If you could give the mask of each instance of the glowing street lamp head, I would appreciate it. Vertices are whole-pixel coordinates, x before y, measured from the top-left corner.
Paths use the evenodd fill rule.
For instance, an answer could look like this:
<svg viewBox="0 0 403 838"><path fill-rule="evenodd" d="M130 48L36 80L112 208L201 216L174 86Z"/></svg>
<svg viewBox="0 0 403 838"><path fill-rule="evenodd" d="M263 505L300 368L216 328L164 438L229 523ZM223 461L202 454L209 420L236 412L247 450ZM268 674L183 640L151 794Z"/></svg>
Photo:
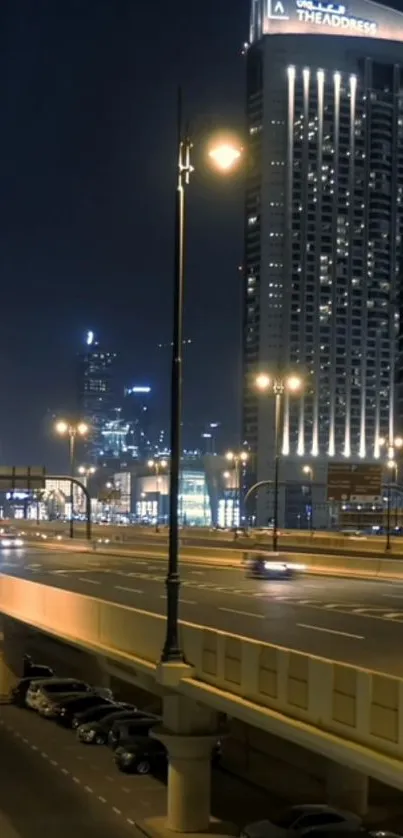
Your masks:
<svg viewBox="0 0 403 838"><path fill-rule="evenodd" d="M56 432L61 435L63 435L67 433L69 429L68 423L63 420L59 420L61 421L56 422L55 427Z"/></svg>
<svg viewBox="0 0 403 838"><path fill-rule="evenodd" d="M85 436L88 432L89 429L87 424L83 422L80 422L77 426L77 431L80 436Z"/></svg>
<svg viewBox="0 0 403 838"><path fill-rule="evenodd" d="M242 463L246 463L248 459L248 455L249 456L247 452L243 451L240 455L240 459Z"/></svg>
<svg viewBox="0 0 403 838"><path fill-rule="evenodd" d="M215 167L222 172L227 172L233 169L239 161L243 152L240 148L229 142L222 142L211 148L208 154Z"/></svg>
<svg viewBox="0 0 403 838"><path fill-rule="evenodd" d="M402 448L403 446L403 438L401 437L396 437L394 440L394 446L397 448Z"/></svg>
<svg viewBox="0 0 403 838"><path fill-rule="evenodd" d="M387 466L390 470L395 469L396 469L397 465L395 461L391 459L392 460L388 460L386 464Z"/></svg>
<svg viewBox="0 0 403 838"><path fill-rule="evenodd" d="M307 465L306 464L303 468L303 473L308 475L311 476L312 476L313 471L311 466Z"/></svg>
<svg viewBox="0 0 403 838"><path fill-rule="evenodd" d="M163 459L160 461L160 465L162 468L166 468L168 464L167 460Z"/></svg>
<svg viewBox="0 0 403 838"><path fill-rule="evenodd" d="M291 392L297 392L302 389L302 380L298 376L294 376L292 375L288 377L287 382L287 389Z"/></svg>
<svg viewBox="0 0 403 838"><path fill-rule="evenodd" d="M78 473L81 475L85 475L86 474L86 470L85 466L80 466L78 469Z"/></svg>
<svg viewBox="0 0 403 838"><path fill-rule="evenodd" d="M228 451L225 456L228 461L232 462L235 460L235 456L233 452L232 451Z"/></svg>
<svg viewBox="0 0 403 838"><path fill-rule="evenodd" d="M267 390L271 385L271 379L268 375L264 374L259 374L261 375L258 375L255 381L256 387L263 392Z"/></svg>

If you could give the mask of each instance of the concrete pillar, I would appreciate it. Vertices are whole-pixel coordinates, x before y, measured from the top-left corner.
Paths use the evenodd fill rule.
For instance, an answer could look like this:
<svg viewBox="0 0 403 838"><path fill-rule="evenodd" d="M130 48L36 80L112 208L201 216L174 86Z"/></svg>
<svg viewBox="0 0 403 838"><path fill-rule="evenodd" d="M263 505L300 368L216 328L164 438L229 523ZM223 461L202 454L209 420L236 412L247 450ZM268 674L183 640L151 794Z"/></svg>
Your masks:
<svg viewBox="0 0 403 838"><path fill-rule="evenodd" d="M18 681L23 675L23 658L25 650L25 642L26 638L24 627L17 622L7 617L2 616L0 619L0 701L5 701L9 698L11 691Z"/></svg>
<svg viewBox="0 0 403 838"><path fill-rule="evenodd" d="M212 750L218 738L217 714L205 707L180 696L166 696L163 701L163 725L152 731L152 736L162 741L168 750L169 758L168 781L168 811L166 827L174 832L202 832L208 830L210 825L211 776L211 758Z"/></svg>
<svg viewBox="0 0 403 838"><path fill-rule="evenodd" d="M329 761L327 773L327 800L328 804L351 811L359 815L365 815L368 809L368 776L350 768L344 765Z"/></svg>

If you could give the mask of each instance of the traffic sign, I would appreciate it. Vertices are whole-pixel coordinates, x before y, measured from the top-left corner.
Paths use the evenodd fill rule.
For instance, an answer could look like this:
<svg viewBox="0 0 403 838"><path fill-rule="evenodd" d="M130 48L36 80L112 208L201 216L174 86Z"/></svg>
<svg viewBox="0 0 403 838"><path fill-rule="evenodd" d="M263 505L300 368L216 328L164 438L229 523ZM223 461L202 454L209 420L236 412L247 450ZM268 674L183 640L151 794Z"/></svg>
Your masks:
<svg viewBox="0 0 403 838"><path fill-rule="evenodd" d="M379 464L370 464L330 463L328 467L328 481L327 492L329 501L342 502L373 502L382 498L382 466Z"/></svg>
<svg viewBox="0 0 403 838"><path fill-rule="evenodd" d="M45 488L46 475L46 471L45 467L34 467L30 466L16 467L0 466L0 491L16 490L17 489L36 490Z"/></svg>

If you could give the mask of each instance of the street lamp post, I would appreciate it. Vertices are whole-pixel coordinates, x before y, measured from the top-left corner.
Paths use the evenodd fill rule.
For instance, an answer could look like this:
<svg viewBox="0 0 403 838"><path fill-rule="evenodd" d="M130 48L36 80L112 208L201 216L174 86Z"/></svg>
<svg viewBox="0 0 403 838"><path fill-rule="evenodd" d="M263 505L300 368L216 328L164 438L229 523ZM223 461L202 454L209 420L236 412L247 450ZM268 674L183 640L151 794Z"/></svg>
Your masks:
<svg viewBox="0 0 403 838"><path fill-rule="evenodd" d="M244 451L237 453L230 451L226 455L226 459L234 464L235 468L235 502L232 511L232 525L235 529L236 521L236 505L238 506L239 526L242 526L242 517L241 500L242 496L241 487L241 466L246 464L248 457L248 453Z"/></svg>
<svg viewBox="0 0 403 838"><path fill-rule="evenodd" d="M313 468L306 464L303 468L303 473L309 477L310 483L310 499L311 505L309 523L309 528L312 536L313 530L313 497L312 493L313 479L314 474L313 473Z"/></svg>
<svg viewBox="0 0 403 838"><path fill-rule="evenodd" d="M156 530L157 534L159 531L160 509L161 505L160 500L161 496L160 483L160 469L166 469L168 464L166 460L162 459L163 460L149 460L148 463L149 468L154 470L156 476L157 498Z"/></svg>
<svg viewBox="0 0 403 838"><path fill-rule="evenodd" d="M275 396L275 432L274 447L275 451L274 466L274 504L273 517L272 546L273 552L277 552L278 546L278 527L279 495L279 476L281 435L280 431L283 412L283 400L285 392L292 393L296 393L302 389L302 379L294 375L276 375L272 377L266 374L260 374L255 381L256 387L262 392L267 392Z"/></svg>
<svg viewBox="0 0 403 838"><path fill-rule="evenodd" d="M399 436L398 437L386 439L382 438L378 441L381 447L387 446L387 459L386 463L389 473L387 489L387 512L386 535L386 543L385 548L388 553L391 548L391 512L392 482L397 482L397 463L395 460L395 450L403 448L403 438Z"/></svg>
<svg viewBox="0 0 403 838"><path fill-rule="evenodd" d="M83 437L87 434L89 429L87 424L83 422L73 423L69 423L63 420L59 420L55 425L56 432L61 436L68 436L69 442L69 455L70 477L74 478L75 464L76 440L77 436ZM70 482L70 503L71 507L70 512L70 538L74 539L74 524L73 509L74 501L73 488L74 484L72 480Z"/></svg>
<svg viewBox="0 0 403 838"><path fill-rule="evenodd" d="M178 93L177 126L178 160L175 211L173 328L172 343L170 435L171 466L170 471L168 571L166 578L167 604L166 638L162 654L162 662L178 662L183 660L183 653L179 644L178 617L180 578L178 560L179 548L179 505L182 405L183 314L185 267L185 202L186 188L189 184L193 168L191 161L192 142L189 135L183 133L182 102L182 94L180 89ZM228 143L221 143L208 151L211 162L222 171L229 171L240 158L242 152Z"/></svg>

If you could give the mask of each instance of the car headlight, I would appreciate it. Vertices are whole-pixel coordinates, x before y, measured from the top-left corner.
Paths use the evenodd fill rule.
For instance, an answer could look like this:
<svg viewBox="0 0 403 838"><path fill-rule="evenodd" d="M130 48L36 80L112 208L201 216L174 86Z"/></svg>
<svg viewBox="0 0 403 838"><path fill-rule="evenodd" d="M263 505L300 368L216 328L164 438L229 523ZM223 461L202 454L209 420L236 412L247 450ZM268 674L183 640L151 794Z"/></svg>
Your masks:
<svg viewBox="0 0 403 838"><path fill-rule="evenodd" d="M286 564L280 563L267 561L266 563L265 561L265 569L267 570L271 570L279 572L286 572L287 568Z"/></svg>
<svg viewBox="0 0 403 838"><path fill-rule="evenodd" d="M132 761L132 754L126 751L123 751L119 756L123 763L128 764Z"/></svg>
<svg viewBox="0 0 403 838"><path fill-rule="evenodd" d="M1 540L1 544L4 548L5 547L9 546L10 543L8 539L3 539Z"/></svg>
<svg viewBox="0 0 403 838"><path fill-rule="evenodd" d="M22 547L24 543L22 539L16 539L15 542L14 541L16 547Z"/></svg>

